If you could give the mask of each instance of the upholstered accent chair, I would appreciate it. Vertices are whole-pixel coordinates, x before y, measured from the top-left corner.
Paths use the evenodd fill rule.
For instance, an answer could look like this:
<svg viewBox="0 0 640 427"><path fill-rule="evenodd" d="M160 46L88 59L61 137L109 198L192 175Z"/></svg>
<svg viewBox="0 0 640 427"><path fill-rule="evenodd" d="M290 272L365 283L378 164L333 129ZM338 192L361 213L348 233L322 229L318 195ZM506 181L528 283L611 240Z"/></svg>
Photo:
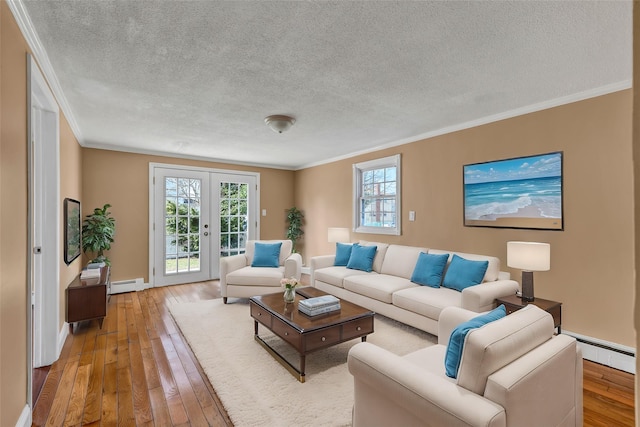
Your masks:
<svg viewBox="0 0 640 427"><path fill-rule="evenodd" d="M574 338L564 335L555 335L552 315L530 304L521 310L469 332L465 339L456 380L446 376L444 360L451 331L458 325L478 315L457 307L448 307L442 311L439 324L438 344L417 351L402 357L369 343L358 343L349 351L348 362L349 370L354 377L354 395L353 426L575 426L581 426L583 421L582 356Z"/></svg>
<svg viewBox="0 0 640 427"><path fill-rule="evenodd" d="M248 240L245 253L227 257L220 258L220 279L221 293L225 305L229 297L243 298L277 292L282 290L281 279L293 277L300 281L301 274L302 260L300 253L292 253L292 240ZM253 266L256 249L256 243L269 245L281 243L279 254L276 263L272 267Z"/></svg>

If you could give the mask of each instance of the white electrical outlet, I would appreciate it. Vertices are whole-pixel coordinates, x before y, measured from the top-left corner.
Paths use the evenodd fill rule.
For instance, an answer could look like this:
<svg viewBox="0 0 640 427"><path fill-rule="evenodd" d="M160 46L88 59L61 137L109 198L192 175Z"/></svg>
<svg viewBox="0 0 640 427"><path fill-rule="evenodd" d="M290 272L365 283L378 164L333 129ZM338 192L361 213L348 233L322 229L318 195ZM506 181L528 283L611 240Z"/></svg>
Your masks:
<svg viewBox="0 0 640 427"><path fill-rule="evenodd" d="M262 209L262 215L263 217L267 216L267 211L266 209Z"/></svg>
<svg viewBox="0 0 640 427"><path fill-rule="evenodd" d="M409 211L409 221L415 221L415 211Z"/></svg>

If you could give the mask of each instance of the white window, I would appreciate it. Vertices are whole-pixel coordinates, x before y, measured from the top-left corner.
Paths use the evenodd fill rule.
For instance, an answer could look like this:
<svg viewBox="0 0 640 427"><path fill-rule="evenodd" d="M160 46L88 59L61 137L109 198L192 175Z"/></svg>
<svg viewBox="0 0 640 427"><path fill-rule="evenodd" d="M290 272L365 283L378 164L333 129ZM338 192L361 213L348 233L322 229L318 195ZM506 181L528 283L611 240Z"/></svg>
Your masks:
<svg viewBox="0 0 640 427"><path fill-rule="evenodd" d="M354 228L356 232L365 233L401 235L400 219L401 193L400 179L401 175L400 162L400 154L353 165L354 200Z"/></svg>

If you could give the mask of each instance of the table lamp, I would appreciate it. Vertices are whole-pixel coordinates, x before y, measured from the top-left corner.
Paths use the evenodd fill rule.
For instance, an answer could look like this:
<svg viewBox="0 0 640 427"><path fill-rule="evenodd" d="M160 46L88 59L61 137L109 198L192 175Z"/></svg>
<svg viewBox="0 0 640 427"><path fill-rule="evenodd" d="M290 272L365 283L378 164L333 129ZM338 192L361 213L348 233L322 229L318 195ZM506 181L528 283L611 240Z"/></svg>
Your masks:
<svg viewBox="0 0 640 427"><path fill-rule="evenodd" d="M534 290L533 271L548 271L550 268L550 245L547 243L510 241L512 242L507 242L507 264L509 267L522 269L522 299L526 301L534 301Z"/></svg>
<svg viewBox="0 0 640 427"><path fill-rule="evenodd" d="M348 228L338 228L332 227L328 229L328 242L333 243L339 242L346 243L350 241L350 234Z"/></svg>

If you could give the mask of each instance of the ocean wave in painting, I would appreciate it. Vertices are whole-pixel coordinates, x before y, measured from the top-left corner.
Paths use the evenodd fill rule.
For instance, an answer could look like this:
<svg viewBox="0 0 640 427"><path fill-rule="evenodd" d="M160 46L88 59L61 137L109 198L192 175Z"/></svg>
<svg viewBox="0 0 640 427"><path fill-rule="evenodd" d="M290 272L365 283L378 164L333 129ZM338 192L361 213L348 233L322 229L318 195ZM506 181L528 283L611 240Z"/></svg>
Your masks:
<svg viewBox="0 0 640 427"><path fill-rule="evenodd" d="M470 220L494 220L499 217L518 216L540 218L561 218L562 211L561 188L561 177L546 177L528 179L470 184L465 184L465 219ZM521 213L526 209L526 214Z"/></svg>

